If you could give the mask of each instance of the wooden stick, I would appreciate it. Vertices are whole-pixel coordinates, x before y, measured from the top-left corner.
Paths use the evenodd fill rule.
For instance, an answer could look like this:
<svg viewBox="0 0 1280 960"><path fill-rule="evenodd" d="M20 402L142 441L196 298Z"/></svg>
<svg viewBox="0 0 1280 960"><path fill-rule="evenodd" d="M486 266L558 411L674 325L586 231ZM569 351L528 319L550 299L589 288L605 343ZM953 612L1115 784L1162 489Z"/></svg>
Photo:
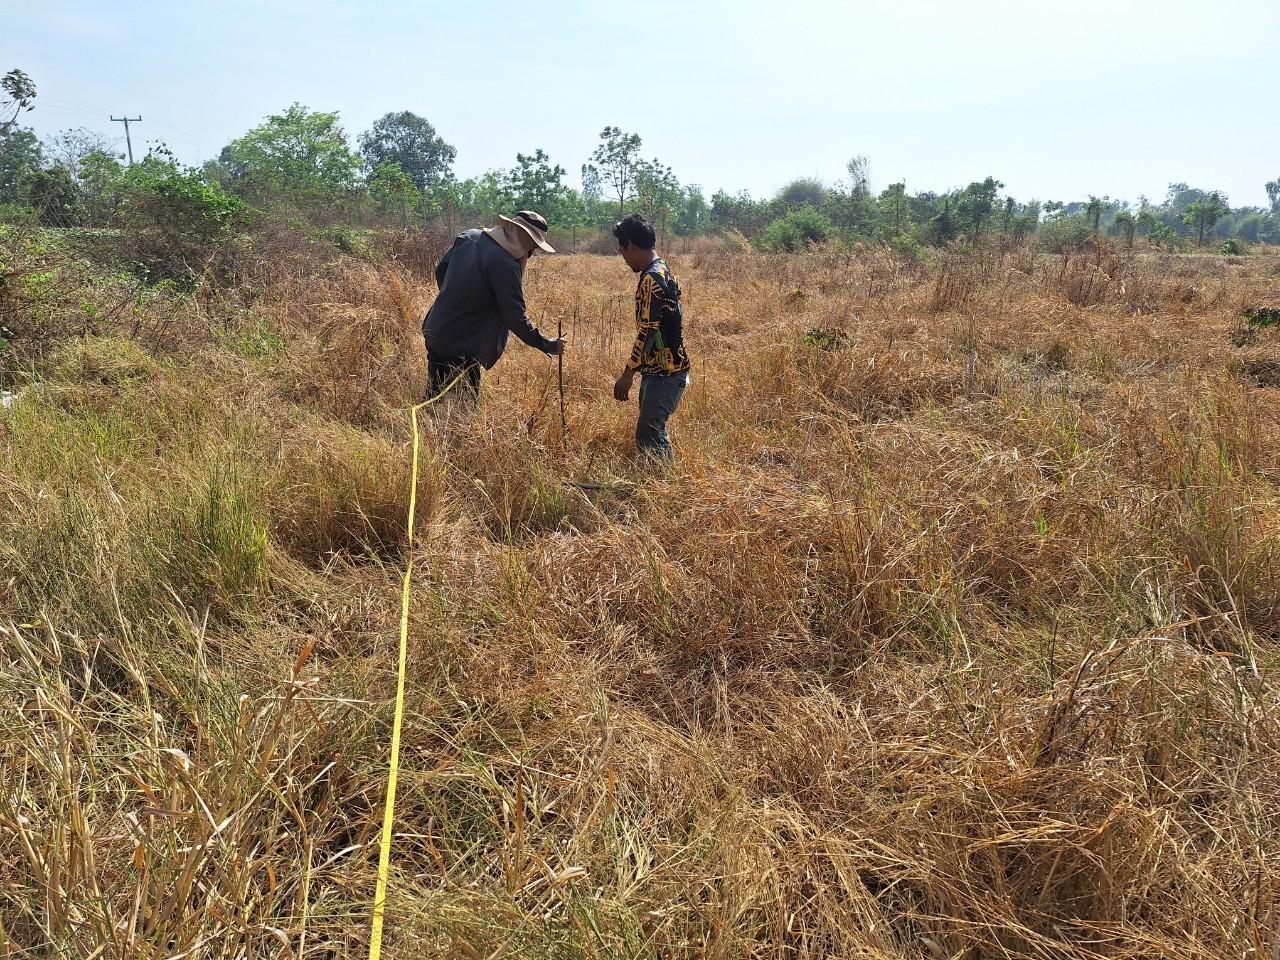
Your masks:
<svg viewBox="0 0 1280 960"><path fill-rule="evenodd" d="M562 428L562 446L567 438L567 425L565 409L564 370L563 315L559 314L557 322L557 334L560 341L560 350L558 354L558 378L560 413Z"/></svg>

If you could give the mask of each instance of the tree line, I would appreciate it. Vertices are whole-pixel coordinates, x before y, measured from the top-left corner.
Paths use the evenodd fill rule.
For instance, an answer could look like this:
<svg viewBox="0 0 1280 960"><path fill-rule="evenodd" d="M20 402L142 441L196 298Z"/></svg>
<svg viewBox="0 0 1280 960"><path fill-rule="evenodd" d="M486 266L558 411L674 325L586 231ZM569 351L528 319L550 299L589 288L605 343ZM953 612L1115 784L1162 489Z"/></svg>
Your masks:
<svg viewBox="0 0 1280 960"><path fill-rule="evenodd" d="M517 153L511 166L460 179L453 170L457 152L427 119L407 110L386 113L352 143L335 112L314 111L296 103L228 143L216 158L195 169L180 164L162 144L156 144L138 164L126 165L113 141L86 129L68 130L42 141L18 120L36 104L36 85L19 69L0 77L0 221L35 218L49 226L112 227L126 222L141 209L153 215L171 205L177 229L208 231L244 210L291 215L316 223L358 226L427 226L454 231L504 210L537 209L559 230L605 231L623 213L640 209L664 235L734 234L764 250L794 250L835 239L888 244L904 250L993 237L1019 242L1034 236L1046 250L1079 249L1097 235L1167 250L1213 249L1237 253L1256 243L1280 244L1280 177L1266 184L1268 207L1232 207L1223 192L1175 182L1157 203L1142 197L1135 203L1097 195L1067 202L1014 199L995 176L944 192L910 192L902 181L873 192L867 157L853 157L835 183L798 178L767 199L719 190L708 198L699 184L683 184L670 167L644 153L641 135L608 125L580 169L581 189L566 183L567 170L539 148Z"/></svg>

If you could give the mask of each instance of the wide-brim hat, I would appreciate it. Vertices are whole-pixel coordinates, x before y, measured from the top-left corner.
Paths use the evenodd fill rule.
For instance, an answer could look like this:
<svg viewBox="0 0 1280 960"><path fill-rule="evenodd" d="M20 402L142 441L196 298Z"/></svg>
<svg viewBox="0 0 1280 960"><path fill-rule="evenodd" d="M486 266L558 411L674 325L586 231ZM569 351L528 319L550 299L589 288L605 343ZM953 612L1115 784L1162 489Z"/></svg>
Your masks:
<svg viewBox="0 0 1280 960"><path fill-rule="evenodd" d="M519 228L529 235L537 247L547 253L555 253L555 249L546 240L549 229L548 221L535 211L522 210L517 212L512 218L499 214L498 219L503 222Z"/></svg>

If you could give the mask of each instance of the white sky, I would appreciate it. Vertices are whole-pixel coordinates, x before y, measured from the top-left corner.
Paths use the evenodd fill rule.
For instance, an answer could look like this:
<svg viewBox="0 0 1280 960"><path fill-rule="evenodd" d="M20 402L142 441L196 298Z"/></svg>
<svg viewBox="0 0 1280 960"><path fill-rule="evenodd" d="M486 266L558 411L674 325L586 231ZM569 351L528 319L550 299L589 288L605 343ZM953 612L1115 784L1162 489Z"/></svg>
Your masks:
<svg viewBox="0 0 1280 960"><path fill-rule="evenodd" d="M226 142L296 100L313 109L338 110L352 139L386 111L408 109L427 117L458 151L455 170L461 177L512 164L516 153L541 147L569 171L572 183L606 123L642 134L645 153L671 165L682 182L767 196L798 175L837 180L852 154L869 154L874 189L904 178L910 191L953 188L992 173L1019 199L1082 199L1088 194L1161 199L1171 180L1227 191L1233 206L1265 203L1264 182L1280 176L1280 0L1076 0L1070 3L995 0L871 2L676 0L608 4L599 0L472 0L364 3L331 0L210 3L0 0L0 72L20 66L38 85L37 109L25 117L42 137L74 125L122 135L108 115L141 115L134 142L161 139L191 164L213 157Z"/></svg>

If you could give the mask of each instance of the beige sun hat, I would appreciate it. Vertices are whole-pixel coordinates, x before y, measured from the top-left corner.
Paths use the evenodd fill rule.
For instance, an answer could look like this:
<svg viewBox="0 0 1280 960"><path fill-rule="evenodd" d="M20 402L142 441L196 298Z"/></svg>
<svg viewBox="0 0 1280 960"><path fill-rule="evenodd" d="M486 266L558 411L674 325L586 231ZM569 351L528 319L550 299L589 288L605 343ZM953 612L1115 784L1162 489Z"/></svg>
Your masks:
<svg viewBox="0 0 1280 960"><path fill-rule="evenodd" d="M521 229L530 237L538 248L547 253L555 253L555 249L545 240L550 227L544 217L534 211L524 210L517 212L512 218L499 214L498 219L504 223Z"/></svg>

